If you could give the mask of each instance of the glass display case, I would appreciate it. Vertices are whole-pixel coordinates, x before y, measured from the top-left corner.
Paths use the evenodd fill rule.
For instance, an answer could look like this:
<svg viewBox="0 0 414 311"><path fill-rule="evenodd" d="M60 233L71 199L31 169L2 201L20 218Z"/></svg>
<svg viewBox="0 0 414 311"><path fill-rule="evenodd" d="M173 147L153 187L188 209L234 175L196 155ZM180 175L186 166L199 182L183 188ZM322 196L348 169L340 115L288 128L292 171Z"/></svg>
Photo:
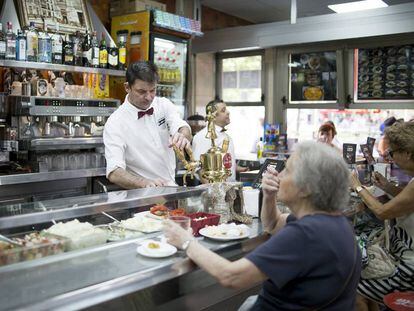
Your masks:
<svg viewBox="0 0 414 311"><path fill-rule="evenodd" d="M355 49L354 54L354 94L355 102L399 102L414 101L414 45L406 45L402 46L393 46L364 49Z"/></svg>
<svg viewBox="0 0 414 311"><path fill-rule="evenodd" d="M95 244L88 245L80 243L74 249L73 238L69 236L69 241L51 241L50 246L39 248L43 256L37 256L35 248L31 247L29 252L20 252L21 257L6 257L17 260L0 264L0 285L2 289L0 297L0 310L21 309L46 310L63 308L74 310L105 304L106 309L110 304L114 310L131 310L131 300L134 300L134 309L153 309L161 306L173 310L188 308L188 301L182 299L186 294L195 297L213 297L214 301L220 301L241 293L237 291L216 291L217 283L204 272L197 269L181 251L164 258L150 258L139 255L137 248L148 239L160 241L162 232L158 231L148 233L143 231L136 235L114 240L106 238L107 242L103 241L97 242L98 236L94 236ZM203 209L201 188L164 187L111 192L104 194L82 196L48 201L0 206L0 233L9 237L26 234L34 231L41 234L46 231L51 232L50 228L59 226L61 222L89 222L91 231L101 231L110 223L115 229L117 221L110 218L105 213L120 221L133 218L136 213L145 213L153 204L162 204L171 209L183 207L188 211L198 211ZM264 241L260 224L256 219L250 227L250 238L233 241L219 241L198 239L200 243L227 258L233 260L239 258ZM205 307L200 299L195 299L192 309L206 307L211 301L205 302ZM0 244L0 260L4 253ZM12 255L20 253L15 251Z"/></svg>
<svg viewBox="0 0 414 311"><path fill-rule="evenodd" d="M338 98L337 89L337 56L336 51L327 51L325 52L299 53L294 53L290 54L289 69L289 103L336 103Z"/></svg>

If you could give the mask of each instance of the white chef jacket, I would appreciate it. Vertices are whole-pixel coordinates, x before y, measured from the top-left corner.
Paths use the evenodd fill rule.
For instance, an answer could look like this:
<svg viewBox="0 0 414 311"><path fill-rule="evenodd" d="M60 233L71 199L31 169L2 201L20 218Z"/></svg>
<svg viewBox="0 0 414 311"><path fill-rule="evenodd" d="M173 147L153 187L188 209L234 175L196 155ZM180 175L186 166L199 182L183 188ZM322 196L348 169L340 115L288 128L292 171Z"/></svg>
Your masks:
<svg viewBox="0 0 414 311"><path fill-rule="evenodd" d="M105 125L103 136L105 147L105 155L107 164L106 171L106 177L117 168L122 168L133 174L138 174L143 177L149 179L161 178L168 181L175 185L175 174L176 162L174 150L169 147L169 137L177 132L180 128L185 126L190 129L189 125L180 118L178 110L171 101L163 97L155 97L152 103L148 109L152 107L154 111L152 115L145 115L138 120L138 111L141 111L130 103L127 95L123 104L110 116Z"/></svg>
<svg viewBox="0 0 414 311"><path fill-rule="evenodd" d="M206 125L206 127L196 134L193 139L192 144L192 148L195 160L199 160L201 154L206 153L211 147L211 140L205 137L208 129ZM216 133L217 137L215 141L216 146L222 147L223 141L226 137L229 141L229 146L228 151L232 158L232 175L226 181L236 181L236 162L235 158L234 145L232 140L230 136L226 132L222 132L222 127L215 125Z"/></svg>

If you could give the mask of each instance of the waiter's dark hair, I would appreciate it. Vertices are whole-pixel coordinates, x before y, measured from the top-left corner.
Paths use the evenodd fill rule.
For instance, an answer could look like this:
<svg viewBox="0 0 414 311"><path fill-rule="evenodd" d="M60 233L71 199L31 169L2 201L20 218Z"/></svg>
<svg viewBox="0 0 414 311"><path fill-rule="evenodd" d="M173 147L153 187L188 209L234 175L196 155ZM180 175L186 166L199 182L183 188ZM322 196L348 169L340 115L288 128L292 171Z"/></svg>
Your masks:
<svg viewBox="0 0 414 311"><path fill-rule="evenodd" d="M141 80L150 83L158 83L159 79L158 70L157 66L154 63L146 61L140 61L132 63L128 67L126 73L126 80L131 87L136 80Z"/></svg>
<svg viewBox="0 0 414 311"><path fill-rule="evenodd" d="M214 112L217 110L217 104L222 103L224 103L224 101L220 99L215 99L211 101L206 105L206 114L208 114L208 110L210 106L211 107L211 111Z"/></svg>

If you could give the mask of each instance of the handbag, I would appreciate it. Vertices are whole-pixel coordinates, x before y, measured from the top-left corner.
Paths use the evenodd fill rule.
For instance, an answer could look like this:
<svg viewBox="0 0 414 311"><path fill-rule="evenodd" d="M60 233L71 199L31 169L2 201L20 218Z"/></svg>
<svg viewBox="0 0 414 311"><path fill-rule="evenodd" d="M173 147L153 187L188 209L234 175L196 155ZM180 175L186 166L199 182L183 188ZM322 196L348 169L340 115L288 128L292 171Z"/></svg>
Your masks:
<svg viewBox="0 0 414 311"><path fill-rule="evenodd" d="M384 224L384 228L378 237L375 236L379 233L375 231L369 236L366 249L367 258L367 262L366 266L362 269L361 274L362 279L378 279L388 277L393 275L396 271L396 263L394 259L390 254L389 249L390 249L389 228L389 221L385 219Z"/></svg>

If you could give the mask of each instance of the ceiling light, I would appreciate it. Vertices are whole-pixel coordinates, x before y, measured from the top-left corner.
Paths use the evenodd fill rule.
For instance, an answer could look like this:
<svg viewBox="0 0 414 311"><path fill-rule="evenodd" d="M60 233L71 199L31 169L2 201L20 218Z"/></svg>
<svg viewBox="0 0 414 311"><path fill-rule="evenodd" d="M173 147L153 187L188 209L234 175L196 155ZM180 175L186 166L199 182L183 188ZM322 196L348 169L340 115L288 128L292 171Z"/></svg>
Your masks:
<svg viewBox="0 0 414 311"><path fill-rule="evenodd" d="M344 3L332 5L328 5L328 8L336 12L337 13L345 13L359 11L372 9L377 8L387 7L388 5L381 0L365 0L363 1L359 1Z"/></svg>
<svg viewBox="0 0 414 311"><path fill-rule="evenodd" d="M223 52L239 52L243 51L256 50L262 48L258 46L254 46L252 47L239 48L231 49L227 49L221 51Z"/></svg>

